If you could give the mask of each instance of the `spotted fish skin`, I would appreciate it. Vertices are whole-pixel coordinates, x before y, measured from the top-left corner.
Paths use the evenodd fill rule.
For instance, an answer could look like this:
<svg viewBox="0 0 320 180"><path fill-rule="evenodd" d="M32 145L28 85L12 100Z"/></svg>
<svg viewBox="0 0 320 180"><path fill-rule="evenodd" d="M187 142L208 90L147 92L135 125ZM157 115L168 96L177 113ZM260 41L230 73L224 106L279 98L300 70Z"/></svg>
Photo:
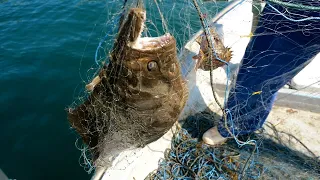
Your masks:
<svg viewBox="0 0 320 180"><path fill-rule="evenodd" d="M215 28L211 27L210 30L211 39L212 39L214 46L214 50L217 56L212 55L213 67L213 69L215 69L224 65L226 63L219 61L222 60L227 62L231 62L230 61L232 57L232 52L230 48L229 47L225 47L223 41L217 32L216 32ZM203 34L199 36L196 40L196 41L200 46L200 50L198 55L193 57L193 58L198 60L197 62L196 69L200 68L204 70L210 70L211 66L209 59L209 54L211 53L211 49L209 48L207 40L204 34L203 32Z"/></svg>
<svg viewBox="0 0 320 180"><path fill-rule="evenodd" d="M100 71L97 83L94 86L93 90L87 100L75 108L68 110L68 118L71 125L81 136L84 142L90 147L96 159L103 152L116 150L124 146L143 146L158 139L168 131L178 119L188 97L187 86L181 75L180 65L177 56L176 42L173 36L168 34L149 42L144 42L140 38L146 18L146 13L144 9L138 8L132 8L120 29L110 57L110 63L103 66ZM147 47L138 48L139 44Z"/></svg>

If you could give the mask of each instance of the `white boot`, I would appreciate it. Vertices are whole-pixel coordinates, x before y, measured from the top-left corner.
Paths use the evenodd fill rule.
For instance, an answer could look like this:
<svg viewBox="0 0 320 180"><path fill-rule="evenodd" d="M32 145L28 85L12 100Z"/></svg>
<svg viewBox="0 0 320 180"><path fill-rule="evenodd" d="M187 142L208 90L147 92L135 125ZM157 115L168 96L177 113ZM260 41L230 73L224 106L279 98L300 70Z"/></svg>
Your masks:
<svg viewBox="0 0 320 180"><path fill-rule="evenodd" d="M219 134L218 130L216 125L215 127L211 128L204 133L202 139L204 142L205 143L209 145L220 145L224 143L227 139L220 135L220 132Z"/></svg>

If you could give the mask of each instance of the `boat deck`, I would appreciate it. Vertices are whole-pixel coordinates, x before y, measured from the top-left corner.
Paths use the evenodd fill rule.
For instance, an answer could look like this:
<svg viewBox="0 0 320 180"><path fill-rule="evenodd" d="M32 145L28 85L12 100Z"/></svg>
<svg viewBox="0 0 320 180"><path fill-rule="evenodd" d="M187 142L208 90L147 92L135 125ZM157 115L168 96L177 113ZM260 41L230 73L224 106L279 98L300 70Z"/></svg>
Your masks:
<svg viewBox="0 0 320 180"><path fill-rule="evenodd" d="M288 147L293 151L297 151L306 156L311 157L317 156L320 162L320 139L318 138L320 134L320 113L316 113L284 107L274 106L270 114L264 127L266 129L264 133L265 139L269 138L279 144ZM173 131L169 131L160 139L150 144L142 149L129 150L121 153L115 160L112 168L108 169L103 178L104 179L133 179L138 180L143 179L151 172L157 169L159 161L164 157L164 153L167 148L170 148ZM210 109L218 109L218 107L212 104ZM296 170L300 173L304 172L297 167ZM271 128L273 125L277 130ZM265 154L260 156L264 158ZM271 164L276 162L270 162Z"/></svg>

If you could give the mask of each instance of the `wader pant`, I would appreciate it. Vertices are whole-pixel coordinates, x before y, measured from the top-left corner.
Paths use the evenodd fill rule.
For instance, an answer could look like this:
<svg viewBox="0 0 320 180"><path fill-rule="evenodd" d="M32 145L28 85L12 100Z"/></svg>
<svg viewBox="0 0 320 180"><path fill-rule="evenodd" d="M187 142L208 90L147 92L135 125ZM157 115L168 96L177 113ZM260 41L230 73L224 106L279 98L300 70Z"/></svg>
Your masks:
<svg viewBox="0 0 320 180"><path fill-rule="evenodd" d="M272 108L278 90L287 83L305 67L320 50L320 20L293 21L284 17L267 4L261 14L257 28L249 43L244 56L240 65L235 84L230 91L225 107L227 114L227 126L235 136L242 135L250 133L262 127ZM287 12L285 8L276 4L270 4L288 17L296 20L308 17L320 17L320 11L313 11L292 9L288 9L290 13ZM225 120L223 117L218 125L218 129L221 135L225 137L230 137L225 125ZM320 3L318 0L312 5L320 7Z"/></svg>

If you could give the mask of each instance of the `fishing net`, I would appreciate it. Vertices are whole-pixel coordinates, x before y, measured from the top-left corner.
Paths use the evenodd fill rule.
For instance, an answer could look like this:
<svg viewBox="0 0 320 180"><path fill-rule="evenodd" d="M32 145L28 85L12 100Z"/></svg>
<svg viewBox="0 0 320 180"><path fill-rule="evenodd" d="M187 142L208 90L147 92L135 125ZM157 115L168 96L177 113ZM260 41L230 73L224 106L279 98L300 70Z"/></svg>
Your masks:
<svg viewBox="0 0 320 180"><path fill-rule="evenodd" d="M272 122L263 123L270 113L274 101L283 102L301 91L307 91L309 95L316 97L320 94L318 89L320 78L314 78L304 86L295 86L293 77L310 63L316 61L316 56L320 51L320 10L318 1L246 1L220 2L192 0L185 1L156 0L152 1L111 1L105 2L95 1L91 2L83 1L82 5L93 3L105 6L97 21L104 22L99 27L100 36L91 66L83 79L86 90L82 89L78 99L68 109L70 123L80 135L84 143L77 142L82 150L81 163L89 173L98 166L109 167L114 157L125 149L141 147L158 139L171 128L178 117L181 128L174 133L171 148L166 151L156 170L148 175L147 179L307 179L318 179L320 175L319 168L319 152L315 152L318 141L311 150L296 136L278 129ZM163 45L165 49L150 56L146 53L137 53L127 48L127 42L135 38L135 34L125 34L133 27L137 28L138 19L127 26L122 26L120 22L128 22L130 10L136 7L143 7L146 12L146 18L141 37L164 37L142 45L151 49ZM204 144L201 139L204 132L214 126L218 126L222 135L230 137L228 143L215 147ZM163 71L155 75L144 72L141 68L152 69L157 66L164 67L167 72L172 70L172 64L176 64L173 69L179 74L171 78ZM131 87L132 75L136 77L136 84L142 85L127 97L127 86ZM141 63L136 65L139 71L133 71L125 62L137 61L145 58L146 64ZM170 33L175 39L175 48L165 48L168 44L161 44L162 40L172 42L165 33ZM288 85L288 94L276 93L279 89ZM119 40L119 33L123 27L126 29ZM157 102L157 96L163 96L165 100ZM294 114L294 109L283 113ZM234 16L224 17L225 12Z"/></svg>
<svg viewBox="0 0 320 180"><path fill-rule="evenodd" d="M241 146L235 141L231 141L216 147L211 146L204 144L201 140L203 133L210 127L214 125L212 121L213 115L207 112L203 112L188 118L183 126L182 130L177 132L173 137L171 148L166 151L163 158L159 163L159 168L155 171L149 174L146 179L319 179L319 162L310 151L305 154L289 148L287 144L281 141L284 137L280 137L281 132L268 122L265 128L272 128L278 136L268 137L264 134L268 134L266 129L262 129L256 133L241 137L237 140L247 142L248 139L255 141L255 146L247 145ZM285 134L286 137L295 137L291 134ZM309 150L299 141L301 147Z"/></svg>

